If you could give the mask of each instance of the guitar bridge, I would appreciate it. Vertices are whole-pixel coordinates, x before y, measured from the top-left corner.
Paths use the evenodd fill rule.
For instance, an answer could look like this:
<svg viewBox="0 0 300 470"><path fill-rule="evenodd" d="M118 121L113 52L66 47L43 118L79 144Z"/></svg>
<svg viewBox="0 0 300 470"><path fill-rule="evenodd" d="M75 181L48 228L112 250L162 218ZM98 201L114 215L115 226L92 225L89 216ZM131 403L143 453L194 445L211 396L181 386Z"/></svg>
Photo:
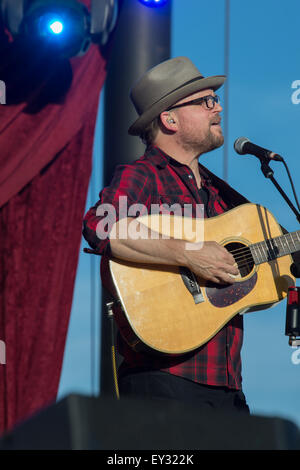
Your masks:
<svg viewBox="0 0 300 470"><path fill-rule="evenodd" d="M187 268L185 267L180 267L180 271L181 277L186 287L190 293L193 297L195 304L198 304L204 302L204 297L202 293L196 277L194 273Z"/></svg>

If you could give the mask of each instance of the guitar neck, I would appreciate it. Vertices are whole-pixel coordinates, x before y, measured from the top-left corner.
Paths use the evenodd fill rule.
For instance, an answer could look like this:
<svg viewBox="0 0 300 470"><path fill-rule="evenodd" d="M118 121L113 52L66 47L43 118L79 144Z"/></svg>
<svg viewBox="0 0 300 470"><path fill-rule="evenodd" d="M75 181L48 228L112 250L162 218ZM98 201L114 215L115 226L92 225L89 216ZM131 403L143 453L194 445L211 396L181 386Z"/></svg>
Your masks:
<svg viewBox="0 0 300 470"><path fill-rule="evenodd" d="M256 265L269 261L274 260L278 258L289 254L294 253L300 250L300 230L288 233L283 235L250 245L251 254Z"/></svg>

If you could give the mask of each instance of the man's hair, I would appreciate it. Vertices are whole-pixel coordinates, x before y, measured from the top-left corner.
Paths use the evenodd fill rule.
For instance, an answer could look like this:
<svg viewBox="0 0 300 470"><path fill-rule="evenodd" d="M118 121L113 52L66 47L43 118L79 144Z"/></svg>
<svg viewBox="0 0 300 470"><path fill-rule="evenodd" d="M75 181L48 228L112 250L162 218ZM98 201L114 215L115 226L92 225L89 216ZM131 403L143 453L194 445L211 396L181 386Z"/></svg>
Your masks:
<svg viewBox="0 0 300 470"><path fill-rule="evenodd" d="M143 143L147 146L152 145L154 142L160 127L160 116L158 116L148 124L142 132L141 131L140 137Z"/></svg>

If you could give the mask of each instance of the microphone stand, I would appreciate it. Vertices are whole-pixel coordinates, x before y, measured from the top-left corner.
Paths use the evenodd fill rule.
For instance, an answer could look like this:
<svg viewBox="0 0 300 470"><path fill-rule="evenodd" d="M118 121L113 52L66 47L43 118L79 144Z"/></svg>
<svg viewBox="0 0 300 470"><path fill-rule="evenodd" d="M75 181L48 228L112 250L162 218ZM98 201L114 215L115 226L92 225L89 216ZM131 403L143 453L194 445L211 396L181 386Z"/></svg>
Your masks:
<svg viewBox="0 0 300 470"><path fill-rule="evenodd" d="M289 346L296 347L300 346L300 337L299 339L300 331L300 288L296 287L289 287L288 290L286 316L285 335L289 337ZM269 165L271 159L266 156L259 157L261 164L261 169L263 174L266 178L270 179L296 216L296 217L300 224L300 214L274 177L274 172ZM291 271L294 264L294 270L297 275L294 277L300 277L299 271L300 270L296 263L294 262L291 267Z"/></svg>
<svg viewBox="0 0 300 470"><path fill-rule="evenodd" d="M271 159L267 157L260 157L261 164L261 168L262 172L266 178L270 179L274 185L283 197L289 206L296 216L297 219L300 224L300 213L295 207L281 187L278 183L274 177L274 172L269 165L269 163Z"/></svg>

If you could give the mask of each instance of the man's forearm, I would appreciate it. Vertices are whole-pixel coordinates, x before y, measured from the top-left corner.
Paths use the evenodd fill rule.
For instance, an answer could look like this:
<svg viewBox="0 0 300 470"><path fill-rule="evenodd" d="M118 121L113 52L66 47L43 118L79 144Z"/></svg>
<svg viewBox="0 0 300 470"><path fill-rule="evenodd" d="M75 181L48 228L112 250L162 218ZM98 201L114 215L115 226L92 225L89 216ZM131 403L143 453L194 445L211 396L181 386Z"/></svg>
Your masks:
<svg viewBox="0 0 300 470"><path fill-rule="evenodd" d="M129 261L140 263L158 264L167 265L175 265L179 266L185 264L184 253L185 241L172 238L164 239L159 233L155 232L133 218L127 218L126 221L123 220L116 223L111 232L110 241L111 252L114 257ZM132 230L130 230L130 224L134 224L134 232L138 234L138 238L132 238ZM120 224L122 224L122 235L120 238ZM123 230L127 225L127 229Z"/></svg>
<svg viewBox="0 0 300 470"><path fill-rule="evenodd" d="M140 223L135 219L127 218L129 219L123 219L114 225L110 234L110 246L113 257L132 262L178 266L186 266L196 274L205 279L218 283L234 283L233 278L239 274L238 268L232 255L223 247L214 241L204 241L200 249L198 243L195 243L195 250L186 250L186 241L169 237L170 238L164 238L158 233ZM131 230L133 226L135 230Z"/></svg>

